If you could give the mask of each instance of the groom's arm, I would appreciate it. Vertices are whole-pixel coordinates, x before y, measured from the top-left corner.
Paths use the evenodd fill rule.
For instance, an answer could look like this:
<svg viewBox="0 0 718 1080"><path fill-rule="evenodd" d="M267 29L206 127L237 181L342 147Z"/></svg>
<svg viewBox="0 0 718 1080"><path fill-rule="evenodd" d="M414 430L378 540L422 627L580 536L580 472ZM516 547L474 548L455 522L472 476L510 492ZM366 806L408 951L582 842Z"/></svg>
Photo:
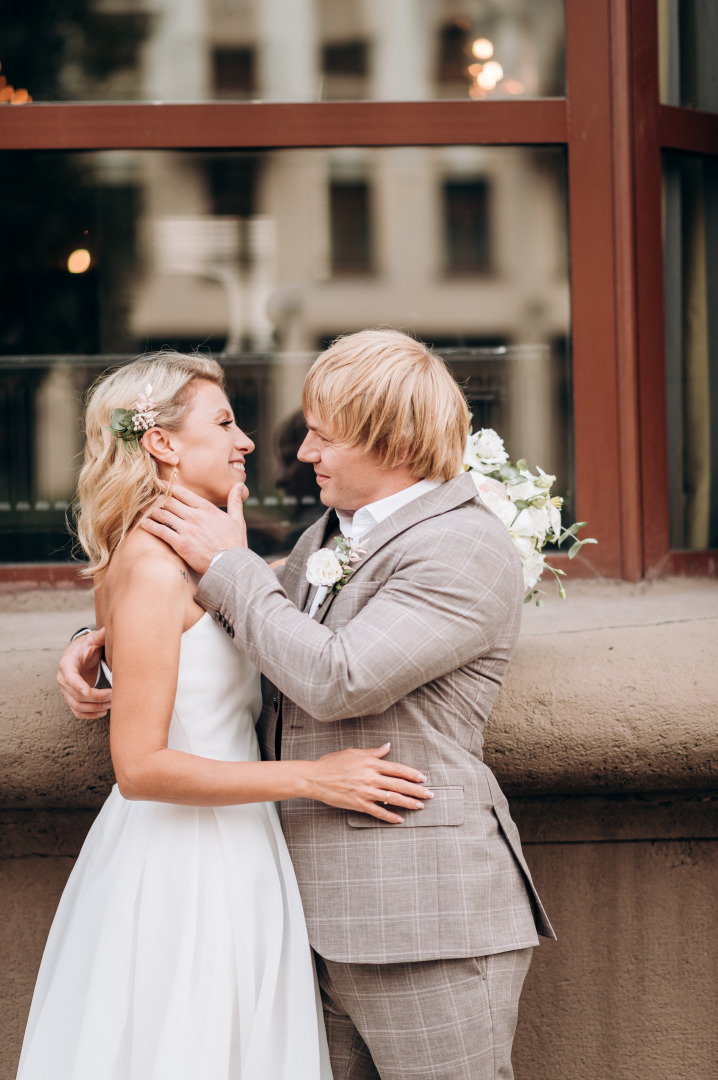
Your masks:
<svg viewBox="0 0 718 1080"><path fill-rule="evenodd" d="M522 597L521 569L509 539L490 527L482 539L475 515L459 524L455 521L433 530L431 542L404 556L395 573L348 625L335 632L296 610L263 560L247 549L227 550L201 579L196 600L204 608L217 616L235 642L281 691L317 719L326 721L381 712L413 690L486 654L509 660L517 630L516 611Z"/></svg>

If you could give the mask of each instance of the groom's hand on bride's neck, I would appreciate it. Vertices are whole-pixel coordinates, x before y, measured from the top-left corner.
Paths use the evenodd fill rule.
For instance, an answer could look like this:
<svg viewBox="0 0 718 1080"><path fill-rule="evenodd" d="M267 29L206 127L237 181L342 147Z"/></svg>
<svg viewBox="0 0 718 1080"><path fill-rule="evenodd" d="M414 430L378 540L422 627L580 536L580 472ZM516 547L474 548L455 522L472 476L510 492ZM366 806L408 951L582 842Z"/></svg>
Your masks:
<svg viewBox="0 0 718 1080"><path fill-rule="evenodd" d="M245 484L241 483L234 486L229 493L226 513L182 486L173 487L171 497L159 508L141 522L142 528L168 543L188 565L201 575L207 571L216 552L232 548L248 546L246 525L243 512L243 503L249 493Z"/></svg>

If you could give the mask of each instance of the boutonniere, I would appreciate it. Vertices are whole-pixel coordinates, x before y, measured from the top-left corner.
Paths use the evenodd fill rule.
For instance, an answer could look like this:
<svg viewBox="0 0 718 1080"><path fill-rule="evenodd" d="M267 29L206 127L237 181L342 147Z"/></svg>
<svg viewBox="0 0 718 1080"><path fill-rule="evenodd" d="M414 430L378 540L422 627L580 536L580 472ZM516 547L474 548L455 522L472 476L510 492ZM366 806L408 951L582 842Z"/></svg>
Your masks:
<svg viewBox="0 0 718 1080"><path fill-rule="evenodd" d="M312 554L307 561L306 577L311 585L323 587L336 594L347 582L356 569L355 563L359 563L367 551L350 538L342 537L335 540L335 551L325 547Z"/></svg>

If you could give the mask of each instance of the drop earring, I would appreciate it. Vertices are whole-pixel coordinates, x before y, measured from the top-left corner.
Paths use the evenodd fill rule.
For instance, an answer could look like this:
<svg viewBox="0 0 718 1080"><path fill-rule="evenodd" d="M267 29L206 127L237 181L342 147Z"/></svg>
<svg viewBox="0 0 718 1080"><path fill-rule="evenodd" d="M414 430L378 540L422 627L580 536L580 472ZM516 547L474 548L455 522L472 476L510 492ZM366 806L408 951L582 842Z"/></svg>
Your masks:
<svg viewBox="0 0 718 1080"><path fill-rule="evenodd" d="M168 483L167 494L168 499L171 495L172 485L174 481L178 471L179 460L174 466Z"/></svg>

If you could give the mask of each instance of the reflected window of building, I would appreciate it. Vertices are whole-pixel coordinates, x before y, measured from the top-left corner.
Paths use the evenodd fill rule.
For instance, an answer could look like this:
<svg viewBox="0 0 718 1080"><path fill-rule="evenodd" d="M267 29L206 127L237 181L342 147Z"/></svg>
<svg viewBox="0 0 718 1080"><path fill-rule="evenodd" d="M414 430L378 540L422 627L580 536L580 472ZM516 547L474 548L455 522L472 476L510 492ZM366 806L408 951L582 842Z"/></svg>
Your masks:
<svg viewBox="0 0 718 1080"><path fill-rule="evenodd" d="M665 221L664 246L667 400L671 545L675 549L699 550L718 547L718 161L667 152L664 157Z"/></svg>
<svg viewBox="0 0 718 1080"><path fill-rule="evenodd" d="M256 195L258 184L258 172L261 167L261 158L246 154L218 154L216 155L202 155L201 161L206 164L207 185L212 214L220 216L231 215L242 217L251 217L256 211Z"/></svg>
<svg viewBox="0 0 718 1080"><path fill-rule="evenodd" d="M333 181L330 186L331 254L332 274L337 275L369 275L373 270L372 248L372 232L370 187L366 181Z"/></svg>
<svg viewBox="0 0 718 1080"><path fill-rule="evenodd" d="M489 189L485 180L454 180L445 182L443 188L445 227L446 269L449 274L480 274L490 271L491 261L489 219Z"/></svg>
<svg viewBox="0 0 718 1080"><path fill-rule="evenodd" d="M511 453L558 475L557 490L572 490L571 417L563 394L571 372L562 343L570 338L564 151L558 148L446 147L308 149L253 152L106 151L95 153L5 152L0 160L0 229L6 256L0 264L0 286L4 300L0 324L0 559L12 562L65 560L70 551L64 513L72 501L81 447L82 394L102 372L143 352L169 348L212 351L225 367L230 397L241 425L258 444L248 461L252 542L263 554L279 553L320 508L310 477L293 472L290 442L301 434L298 417L303 378L321 347L340 334L388 324L414 333L446 356L469 397L477 422L498 427ZM457 273L447 278L447 258Z"/></svg>
<svg viewBox="0 0 718 1080"><path fill-rule="evenodd" d="M468 20L456 20L440 26L438 34L438 53L437 78L440 89L440 96L455 97L465 97L472 83L472 77L469 71L469 66L472 62L470 25Z"/></svg>
<svg viewBox="0 0 718 1080"><path fill-rule="evenodd" d="M239 47L235 48L213 48L212 58L215 98L220 99L236 100L251 99L256 96L257 89L255 67L255 53L252 48Z"/></svg>
<svg viewBox="0 0 718 1080"><path fill-rule="evenodd" d="M322 88L321 97L325 100L358 100L368 97L369 55L369 45L364 39L323 44L322 51Z"/></svg>
<svg viewBox="0 0 718 1080"><path fill-rule="evenodd" d="M718 4L713 0L657 0L659 26L660 90L662 103L683 107L689 107L711 112L718 112L718 66L715 61L718 54Z"/></svg>

